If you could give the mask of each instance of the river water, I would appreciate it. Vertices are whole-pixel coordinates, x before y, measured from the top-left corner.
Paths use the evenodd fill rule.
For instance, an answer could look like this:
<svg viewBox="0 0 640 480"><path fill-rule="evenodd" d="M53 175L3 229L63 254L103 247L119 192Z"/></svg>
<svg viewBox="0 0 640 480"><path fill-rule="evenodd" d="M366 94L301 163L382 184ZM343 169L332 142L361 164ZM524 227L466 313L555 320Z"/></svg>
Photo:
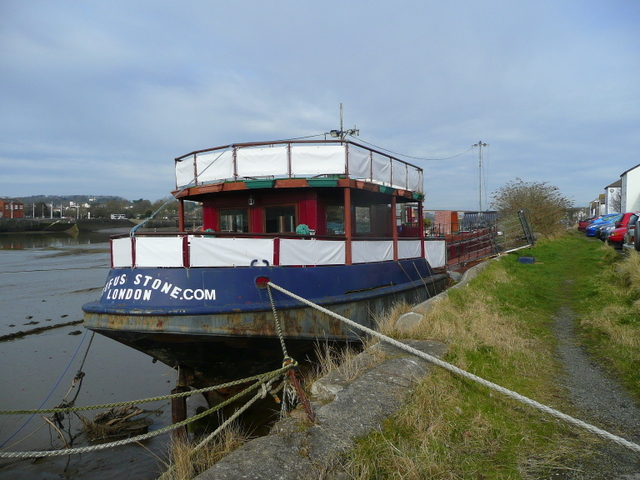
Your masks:
<svg viewBox="0 0 640 480"><path fill-rule="evenodd" d="M160 363L153 364L150 357L85 329L81 324L61 327L0 342L0 410L53 408L65 398L79 369L85 373L75 406L95 405L139 399L168 394L175 384L175 371ZM30 234L26 235L0 235L0 337L45 326L62 324L82 319L81 305L98 298L109 269L109 247L106 235L82 235L78 236ZM136 444L79 455L46 458L35 461L0 459L0 479L104 479L121 478L146 480L157 478L163 469L162 464L168 452L169 435L165 434L146 441L142 445ZM63 444L58 435L39 415L12 416L0 415L0 451L37 451L62 448ZM152 404L138 404L139 408L162 411L149 416L153 421L150 431L170 425L171 413L168 401ZM90 445L83 433L73 443L74 447ZM79 432L81 423L75 418L70 429L74 434ZM102 410L82 412L87 419ZM76 387L67 398L75 397Z"/></svg>

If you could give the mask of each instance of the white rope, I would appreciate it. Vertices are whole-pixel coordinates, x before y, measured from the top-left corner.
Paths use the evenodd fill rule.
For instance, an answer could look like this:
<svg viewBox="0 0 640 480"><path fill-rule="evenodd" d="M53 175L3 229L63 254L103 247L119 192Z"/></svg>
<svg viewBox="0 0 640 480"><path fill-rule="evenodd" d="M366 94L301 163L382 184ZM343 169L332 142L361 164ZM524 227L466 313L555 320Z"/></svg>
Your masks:
<svg viewBox="0 0 640 480"><path fill-rule="evenodd" d="M269 286L299 301L339 320L350 326L361 330L394 346L426 360L451 372L481 384L506 396L533 407L554 417L582 428L596 435L611 441L617 444L640 453L640 445L634 443L547 406L461 369L426 353L409 346L369 328L363 326L347 318L333 312L270 282Z"/></svg>

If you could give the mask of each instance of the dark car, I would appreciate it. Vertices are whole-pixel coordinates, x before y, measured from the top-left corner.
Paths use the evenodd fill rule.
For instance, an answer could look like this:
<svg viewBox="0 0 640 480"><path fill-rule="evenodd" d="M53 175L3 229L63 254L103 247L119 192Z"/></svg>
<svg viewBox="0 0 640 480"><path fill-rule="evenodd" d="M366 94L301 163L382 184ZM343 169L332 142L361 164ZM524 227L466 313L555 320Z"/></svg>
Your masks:
<svg viewBox="0 0 640 480"><path fill-rule="evenodd" d="M616 224L623 219L624 214L619 214L602 223L596 228L596 232L595 236L604 242L608 239L609 234L612 230L616 228Z"/></svg>

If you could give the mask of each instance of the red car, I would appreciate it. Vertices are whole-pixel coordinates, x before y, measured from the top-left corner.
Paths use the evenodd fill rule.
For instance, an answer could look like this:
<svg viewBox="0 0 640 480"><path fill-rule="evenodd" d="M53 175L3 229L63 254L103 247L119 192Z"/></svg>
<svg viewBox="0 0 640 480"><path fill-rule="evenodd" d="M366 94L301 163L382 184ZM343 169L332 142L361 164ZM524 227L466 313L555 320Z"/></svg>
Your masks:
<svg viewBox="0 0 640 480"><path fill-rule="evenodd" d="M586 231L586 228L598 217L593 217L582 220L581 219L578 223L578 230L584 232Z"/></svg>
<svg viewBox="0 0 640 480"><path fill-rule="evenodd" d="M622 249L622 246L625 242L625 237L628 231L633 235L633 229L640 214L637 212L629 212L623 214L622 218L615 224L615 228L610 231L607 240L610 244L616 248Z"/></svg>

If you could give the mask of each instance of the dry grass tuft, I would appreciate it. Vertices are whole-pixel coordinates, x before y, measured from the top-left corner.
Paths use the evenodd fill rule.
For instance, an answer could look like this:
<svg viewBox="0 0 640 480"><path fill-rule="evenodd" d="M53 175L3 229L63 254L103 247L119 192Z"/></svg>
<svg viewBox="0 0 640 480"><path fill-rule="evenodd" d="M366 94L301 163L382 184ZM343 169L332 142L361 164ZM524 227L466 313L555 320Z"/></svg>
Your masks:
<svg viewBox="0 0 640 480"><path fill-rule="evenodd" d="M633 250L629 251L624 260L616 264L616 272L618 277L624 286L628 287L629 291L628 293L637 297L640 292L640 253Z"/></svg>
<svg viewBox="0 0 640 480"><path fill-rule="evenodd" d="M374 317L375 326L377 331L385 335L397 338L398 332L395 325L399 317L404 314L412 311L412 306L405 302L397 302L389 309ZM375 342L379 341L376 338Z"/></svg>
<svg viewBox="0 0 640 480"><path fill-rule="evenodd" d="M627 347L631 349L640 349L640 339L637 322L628 319L633 318L637 319L640 314L640 299L631 306L617 304L607 305L582 317L580 326L594 328L603 333L608 337L610 342L618 347Z"/></svg>
<svg viewBox="0 0 640 480"><path fill-rule="evenodd" d="M324 343L317 343L315 347L316 363L310 373L305 379L305 384L310 385L316 379L326 376L331 372L339 370L344 381L352 381L361 373L363 366L359 358L360 348L342 347L326 342Z"/></svg>
<svg viewBox="0 0 640 480"><path fill-rule="evenodd" d="M200 442L182 437L173 437L170 449L170 457L168 462L163 462L166 469L165 473L161 476L161 480L189 480L210 468L221 459L246 442L248 438L239 425L233 424L221 431L219 436L208 445L197 450L193 448Z"/></svg>

